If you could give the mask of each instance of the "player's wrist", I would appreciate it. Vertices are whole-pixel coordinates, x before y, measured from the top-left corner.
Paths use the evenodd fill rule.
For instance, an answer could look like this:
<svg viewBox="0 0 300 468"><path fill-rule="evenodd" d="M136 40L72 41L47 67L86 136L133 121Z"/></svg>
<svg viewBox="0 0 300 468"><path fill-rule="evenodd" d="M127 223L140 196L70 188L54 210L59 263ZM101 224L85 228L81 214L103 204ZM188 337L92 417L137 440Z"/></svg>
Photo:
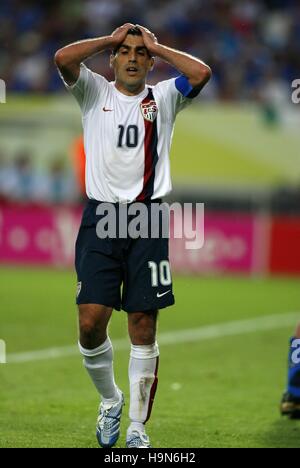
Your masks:
<svg viewBox="0 0 300 468"><path fill-rule="evenodd" d="M161 44L157 43L153 43L151 46L147 47L148 50L151 55L159 56L161 51L162 51L162 47Z"/></svg>
<svg viewBox="0 0 300 468"><path fill-rule="evenodd" d="M107 36L106 35L103 39L104 43L106 49L112 48L112 49L116 47L118 45L118 41L111 35Z"/></svg>

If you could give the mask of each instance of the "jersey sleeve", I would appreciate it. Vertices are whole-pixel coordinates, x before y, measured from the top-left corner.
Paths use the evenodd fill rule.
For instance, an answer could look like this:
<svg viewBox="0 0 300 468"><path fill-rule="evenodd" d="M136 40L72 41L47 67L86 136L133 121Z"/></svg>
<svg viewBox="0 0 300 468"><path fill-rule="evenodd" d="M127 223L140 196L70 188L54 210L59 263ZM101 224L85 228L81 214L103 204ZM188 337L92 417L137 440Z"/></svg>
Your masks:
<svg viewBox="0 0 300 468"><path fill-rule="evenodd" d="M169 112L170 120L174 119L179 112L192 103L193 99L200 93L200 89L194 88L191 86L188 80L184 75L181 75L176 78L173 78L159 83L160 90L164 97Z"/></svg>
<svg viewBox="0 0 300 468"><path fill-rule="evenodd" d="M61 73L59 72L62 79L67 89L71 92L78 102L83 114L86 114L92 107L95 103L102 89L107 86L107 82L105 78L93 72L89 69L82 63L80 66L80 73L78 78L76 82L72 85L68 85L65 81Z"/></svg>

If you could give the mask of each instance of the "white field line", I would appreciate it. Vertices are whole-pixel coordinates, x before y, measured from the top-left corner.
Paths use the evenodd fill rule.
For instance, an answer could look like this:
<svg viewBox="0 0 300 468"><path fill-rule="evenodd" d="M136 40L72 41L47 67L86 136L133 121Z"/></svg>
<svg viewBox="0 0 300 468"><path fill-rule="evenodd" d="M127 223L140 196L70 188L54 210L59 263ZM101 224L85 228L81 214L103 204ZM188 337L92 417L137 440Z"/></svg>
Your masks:
<svg viewBox="0 0 300 468"><path fill-rule="evenodd" d="M158 334L158 342L160 346L169 345L174 345L180 343L200 342L206 340L250 333L261 331L265 331L289 327L294 327L300 318L300 312L290 312L290 313L271 315L244 320L221 323L213 325L205 326L198 328L186 329ZM20 363L51 359L79 354L78 346L65 346L63 347L58 347L19 353L8 354L7 359L7 363ZM113 345L115 350L122 350L129 349L129 339L115 339Z"/></svg>

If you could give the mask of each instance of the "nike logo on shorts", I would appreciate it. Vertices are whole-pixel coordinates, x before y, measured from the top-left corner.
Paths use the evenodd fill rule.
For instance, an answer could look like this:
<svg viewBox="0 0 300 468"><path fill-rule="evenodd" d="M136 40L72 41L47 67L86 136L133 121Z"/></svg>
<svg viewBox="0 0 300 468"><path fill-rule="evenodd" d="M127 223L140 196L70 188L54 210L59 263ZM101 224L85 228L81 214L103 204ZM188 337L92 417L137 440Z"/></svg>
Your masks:
<svg viewBox="0 0 300 468"><path fill-rule="evenodd" d="M103 111L106 112L111 112L114 110L112 109L107 109L104 107L103 106Z"/></svg>
<svg viewBox="0 0 300 468"><path fill-rule="evenodd" d="M161 293L157 293L157 298L159 298L169 293L170 292L172 291L170 290L169 290L165 292L160 294Z"/></svg>

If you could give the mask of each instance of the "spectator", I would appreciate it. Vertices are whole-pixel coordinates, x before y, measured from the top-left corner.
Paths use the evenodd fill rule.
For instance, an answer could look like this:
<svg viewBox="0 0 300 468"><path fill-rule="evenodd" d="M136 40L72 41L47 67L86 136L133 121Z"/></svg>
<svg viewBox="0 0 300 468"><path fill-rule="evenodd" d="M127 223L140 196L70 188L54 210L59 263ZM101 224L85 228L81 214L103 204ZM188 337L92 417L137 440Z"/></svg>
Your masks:
<svg viewBox="0 0 300 468"><path fill-rule="evenodd" d="M34 195L34 198L40 202L55 204L69 203L76 202L79 197L79 191L74 179L72 172L66 167L65 162L61 157L53 160L47 173L39 176Z"/></svg>
<svg viewBox="0 0 300 468"><path fill-rule="evenodd" d="M6 199L23 203L33 200L36 180L36 176L32 164L30 153L25 150L18 153L12 165L4 167L5 180L3 180L2 189Z"/></svg>

